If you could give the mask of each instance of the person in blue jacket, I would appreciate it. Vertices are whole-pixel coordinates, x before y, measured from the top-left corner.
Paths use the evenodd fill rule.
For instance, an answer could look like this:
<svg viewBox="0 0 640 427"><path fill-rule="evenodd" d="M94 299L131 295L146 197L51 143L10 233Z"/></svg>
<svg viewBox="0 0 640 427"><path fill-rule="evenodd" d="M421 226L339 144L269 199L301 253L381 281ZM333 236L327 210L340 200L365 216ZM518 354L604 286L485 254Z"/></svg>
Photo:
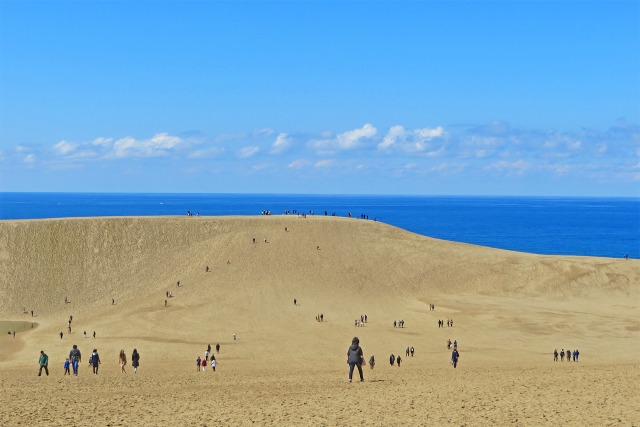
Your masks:
<svg viewBox="0 0 640 427"><path fill-rule="evenodd" d="M459 357L459 353L458 353L457 349L454 349L452 353L451 361L453 365L454 368L456 368Z"/></svg>
<svg viewBox="0 0 640 427"><path fill-rule="evenodd" d="M363 354L362 348L359 345L359 339L355 336L352 341L352 344L349 348L347 353L348 359L347 361L350 367L349 376L349 382L352 382L352 377L354 369L357 365L360 377L360 381L364 381L362 368Z"/></svg>

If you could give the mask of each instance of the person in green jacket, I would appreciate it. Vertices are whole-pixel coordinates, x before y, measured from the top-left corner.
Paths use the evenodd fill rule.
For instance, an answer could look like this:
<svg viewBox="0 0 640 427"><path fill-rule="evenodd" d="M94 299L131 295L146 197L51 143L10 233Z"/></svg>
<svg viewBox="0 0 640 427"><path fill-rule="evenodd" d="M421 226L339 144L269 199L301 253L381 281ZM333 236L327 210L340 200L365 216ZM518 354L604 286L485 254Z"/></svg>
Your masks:
<svg viewBox="0 0 640 427"><path fill-rule="evenodd" d="M42 369L44 368L47 376L49 375L48 368L48 355L43 352L45 351L41 350L40 355L39 362L40 366L38 376L41 376Z"/></svg>

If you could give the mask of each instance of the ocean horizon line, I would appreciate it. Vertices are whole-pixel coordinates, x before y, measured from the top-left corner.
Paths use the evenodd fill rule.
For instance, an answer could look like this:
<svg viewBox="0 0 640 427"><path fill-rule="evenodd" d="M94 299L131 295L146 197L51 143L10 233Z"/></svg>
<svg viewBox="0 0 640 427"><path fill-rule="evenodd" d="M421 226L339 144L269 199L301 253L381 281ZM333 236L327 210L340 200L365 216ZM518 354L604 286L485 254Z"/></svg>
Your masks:
<svg viewBox="0 0 640 427"><path fill-rule="evenodd" d="M497 195L485 194L481 195L465 194L398 194L376 193L262 193L240 192L126 192L105 192L83 191L0 191L0 196L4 194L47 194L94 195L164 195L177 196L181 195L188 196L214 196L218 195L225 196L299 196L322 197L386 197L390 198L399 197L422 198L508 198L533 199L605 199L628 200L636 200L640 201L640 196L608 196L586 195Z"/></svg>

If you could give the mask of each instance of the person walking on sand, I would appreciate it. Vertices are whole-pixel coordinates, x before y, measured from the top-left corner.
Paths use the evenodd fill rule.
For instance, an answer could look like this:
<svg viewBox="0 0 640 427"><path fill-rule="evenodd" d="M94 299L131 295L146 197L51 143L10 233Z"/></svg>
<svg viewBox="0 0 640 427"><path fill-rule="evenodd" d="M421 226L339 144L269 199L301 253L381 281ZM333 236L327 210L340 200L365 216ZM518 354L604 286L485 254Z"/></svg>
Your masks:
<svg viewBox="0 0 640 427"><path fill-rule="evenodd" d="M90 359L90 363L93 367L93 372L94 374L98 374L99 363L100 365L101 363L100 358L97 352L97 349L94 349Z"/></svg>
<svg viewBox="0 0 640 427"><path fill-rule="evenodd" d="M205 359L203 359L201 363L202 363L202 372L205 372L207 363L207 360Z"/></svg>
<svg viewBox="0 0 640 427"><path fill-rule="evenodd" d="M220 344L218 342L216 345L216 353L219 353L220 348Z"/></svg>
<svg viewBox="0 0 640 427"><path fill-rule="evenodd" d="M139 354L137 351L137 349L134 349L132 355L131 359L132 361L132 365L134 369L134 374L137 373L137 369L139 366Z"/></svg>
<svg viewBox="0 0 640 427"><path fill-rule="evenodd" d="M352 382L352 377L354 369L357 365L360 377L360 381L364 381L362 368L363 354L362 348L359 345L359 340L357 336L352 339L352 343L347 352L348 359L347 361L350 367L349 376L349 382Z"/></svg>
<svg viewBox="0 0 640 427"><path fill-rule="evenodd" d="M396 361L398 367L400 367L401 361L402 360L400 355L398 355Z"/></svg>
<svg viewBox="0 0 640 427"><path fill-rule="evenodd" d="M393 354L391 354L389 359L390 363L390 365L392 365L393 366L395 362L395 355Z"/></svg>
<svg viewBox="0 0 640 427"><path fill-rule="evenodd" d="M406 349L406 356L408 357L410 353L410 349L408 346Z"/></svg>
<svg viewBox="0 0 640 427"><path fill-rule="evenodd" d="M121 368L121 373L126 373L125 368L125 367L127 363L126 356L124 350L121 350L120 354L119 355L119 364Z"/></svg>
<svg viewBox="0 0 640 427"><path fill-rule="evenodd" d="M560 353L560 357L561 357L560 361L562 362L564 359L565 352L563 348Z"/></svg>
<svg viewBox="0 0 640 427"><path fill-rule="evenodd" d="M197 360L197 370L200 371L201 365L201 359L198 355Z"/></svg>
<svg viewBox="0 0 640 427"><path fill-rule="evenodd" d="M74 375L77 376L78 372L78 365L81 361L81 353L77 347L77 345L73 345L73 347L71 351L70 352L69 358L71 362L73 369Z"/></svg>
<svg viewBox="0 0 640 427"><path fill-rule="evenodd" d="M48 368L48 355L42 350L41 349L39 360L39 371L38 376L41 376L42 369L44 368L47 376L49 375Z"/></svg>
<svg viewBox="0 0 640 427"><path fill-rule="evenodd" d="M60 334L60 338L62 341L63 337L63 333L61 330Z"/></svg>
<svg viewBox="0 0 640 427"><path fill-rule="evenodd" d="M373 369L375 365L375 359L373 355L372 355L369 360L369 365L371 370L373 370Z"/></svg>
<svg viewBox="0 0 640 427"><path fill-rule="evenodd" d="M216 371L217 362L214 356L212 354L212 359L210 363L211 367L214 372Z"/></svg>
<svg viewBox="0 0 640 427"><path fill-rule="evenodd" d="M234 331L233 336L233 340L236 341L237 335Z"/></svg>
<svg viewBox="0 0 640 427"><path fill-rule="evenodd" d="M70 372L70 363L69 358L67 358L64 364L64 374L62 375L71 375Z"/></svg>
<svg viewBox="0 0 640 427"><path fill-rule="evenodd" d="M415 352L413 345L410 349L410 354L412 358L414 355L414 350Z"/></svg>
<svg viewBox="0 0 640 427"><path fill-rule="evenodd" d="M558 360L558 352L556 348L554 351L554 361L557 362Z"/></svg>
<svg viewBox="0 0 640 427"><path fill-rule="evenodd" d="M459 357L459 353L458 353L457 349L454 349L452 353L451 362L452 363L454 368L456 368Z"/></svg>

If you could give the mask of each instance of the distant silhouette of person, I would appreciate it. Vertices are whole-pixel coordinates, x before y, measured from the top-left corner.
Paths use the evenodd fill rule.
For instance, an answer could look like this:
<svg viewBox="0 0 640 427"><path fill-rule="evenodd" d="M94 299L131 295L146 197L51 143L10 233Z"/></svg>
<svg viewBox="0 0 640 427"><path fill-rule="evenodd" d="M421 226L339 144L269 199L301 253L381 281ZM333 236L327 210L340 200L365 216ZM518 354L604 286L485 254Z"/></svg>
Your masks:
<svg viewBox="0 0 640 427"><path fill-rule="evenodd" d="M294 298L293 303L294 301L294 305L297 305L297 299Z"/></svg>
<svg viewBox="0 0 640 427"><path fill-rule="evenodd" d="M558 352L556 348L554 351L554 361L556 361L557 363L558 359Z"/></svg>
<svg viewBox="0 0 640 427"><path fill-rule="evenodd" d="M218 342L216 345L216 351L218 354L220 349L220 345Z"/></svg>
<svg viewBox="0 0 640 427"><path fill-rule="evenodd" d="M197 359L196 364L197 362L197 371L200 371L201 367L201 359L198 355Z"/></svg>
<svg viewBox="0 0 640 427"><path fill-rule="evenodd" d="M415 356L414 355L414 347L412 346L410 350L411 357Z"/></svg>
<svg viewBox="0 0 640 427"><path fill-rule="evenodd" d="M63 333L61 330L60 335L60 339L64 338L63 337Z"/></svg>
<svg viewBox="0 0 640 427"><path fill-rule="evenodd" d="M390 365L392 365L393 366L395 362L395 355L393 354L391 354L389 359L390 363Z"/></svg>
<svg viewBox="0 0 640 427"><path fill-rule="evenodd" d="M402 360L400 356L401 355L398 355L396 361L398 367L400 367L401 361Z"/></svg>
<svg viewBox="0 0 640 427"><path fill-rule="evenodd" d="M375 359L373 355L372 355L369 360L369 363L370 369L374 370L373 369L375 365Z"/></svg>

